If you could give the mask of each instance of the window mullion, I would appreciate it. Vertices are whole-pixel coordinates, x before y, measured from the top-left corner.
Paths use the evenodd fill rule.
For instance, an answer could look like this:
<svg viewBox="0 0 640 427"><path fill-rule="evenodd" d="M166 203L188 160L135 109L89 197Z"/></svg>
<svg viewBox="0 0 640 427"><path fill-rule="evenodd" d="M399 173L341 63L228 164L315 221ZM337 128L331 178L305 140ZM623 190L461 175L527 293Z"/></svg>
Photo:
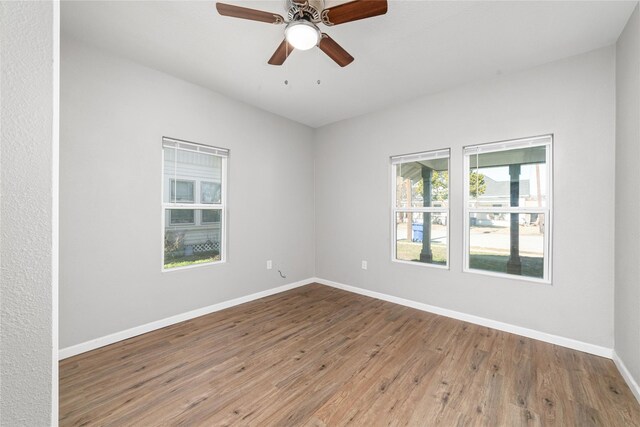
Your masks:
<svg viewBox="0 0 640 427"><path fill-rule="evenodd" d="M468 213L525 213L523 214L532 213L546 213L550 212L548 208L521 207L490 207L486 208L467 208Z"/></svg>
<svg viewBox="0 0 640 427"><path fill-rule="evenodd" d="M418 213L422 212L429 213L448 213L450 209L446 208L434 207L422 207L420 208L394 208L396 213L397 212Z"/></svg>

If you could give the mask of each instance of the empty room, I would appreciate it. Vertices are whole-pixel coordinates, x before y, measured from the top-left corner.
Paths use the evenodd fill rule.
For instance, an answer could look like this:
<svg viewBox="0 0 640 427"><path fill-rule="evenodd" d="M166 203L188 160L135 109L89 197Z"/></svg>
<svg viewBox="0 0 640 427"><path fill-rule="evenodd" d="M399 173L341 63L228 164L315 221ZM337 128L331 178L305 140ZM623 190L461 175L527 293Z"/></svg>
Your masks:
<svg viewBox="0 0 640 427"><path fill-rule="evenodd" d="M227 0L223 1L111 1L1 2L2 123L0 219L2 294L0 426L343 426L547 426L640 426L640 7L637 1L535 1Z"/></svg>

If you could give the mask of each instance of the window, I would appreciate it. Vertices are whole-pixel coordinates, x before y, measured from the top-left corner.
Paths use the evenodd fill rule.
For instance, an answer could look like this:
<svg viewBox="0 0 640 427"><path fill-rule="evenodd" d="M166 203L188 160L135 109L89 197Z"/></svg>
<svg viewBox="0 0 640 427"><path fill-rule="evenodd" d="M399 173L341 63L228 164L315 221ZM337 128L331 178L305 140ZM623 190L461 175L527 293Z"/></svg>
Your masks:
<svg viewBox="0 0 640 427"><path fill-rule="evenodd" d="M465 167L465 271L522 278L547 283L551 283L550 260L550 250L552 170L552 135L466 147L464 151Z"/></svg>
<svg viewBox="0 0 640 427"><path fill-rule="evenodd" d="M392 219L393 237L392 260L394 261L444 267L448 267L449 187L449 163L450 151L447 149L392 157Z"/></svg>
<svg viewBox="0 0 640 427"><path fill-rule="evenodd" d="M226 174L228 150L167 138L163 138L163 201L162 205L164 245L163 250L163 270L173 269L224 261L225 254Z"/></svg>

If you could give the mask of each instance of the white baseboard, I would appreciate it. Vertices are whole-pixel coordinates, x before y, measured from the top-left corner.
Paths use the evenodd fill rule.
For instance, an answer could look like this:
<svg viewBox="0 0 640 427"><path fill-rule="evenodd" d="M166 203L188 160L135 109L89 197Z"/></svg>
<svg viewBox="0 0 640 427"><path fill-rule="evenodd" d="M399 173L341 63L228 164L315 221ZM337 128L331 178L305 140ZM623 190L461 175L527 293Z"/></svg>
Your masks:
<svg viewBox="0 0 640 427"><path fill-rule="evenodd" d="M428 312L499 330L569 348L603 357L611 359L613 355L612 349L587 343L572 339L546 333L493 320L422 303L373 291L343 284L319 278L312 278L315 282L347 291L382 300Z"/></svg>
<svg viewBox="0 0 640 427"><path fill-rule="evenodd" d="M629 371L624 363L617 354L614 349L613 354L613 360L619 371L634 395L640 404L640 386L635 380Z"/></svg>
<svg viewBox="0 0 640 427"><path fill-rule="evenodd" d="M302 286L314 282L355 293L440 315L516 334L607 358L613 358L613 350L608 348L509 324L443 308L381 293L319 278L311 278L241 297L194 310L101 337L59 350L58 356L60 360L158 329L214 312ZM627 372L627 377L631 379Z"/></svg>
<svg viewBox="0 0 640 427"><path fill-rule="evenodd" d="M58 355L59 360L92 350L139 335L184 321L245 303L312 283L315 279L306 279L300 281L281 286L249 295L237 298L176 315L156 321L101 337L68 347L59 350Z"/></svg>
<svg viewBox="0 0 640 427"><path fill-rule="evenodd" d="M58 350L58 356L60 360L158 329L201 316L306 285L314 282L362 295L436 314L542 341L607 358L612 359L636 398L640 403L640 387L617 354L613 349L608 348L505 323L410 300L332 281L314 277L234 299L194 310L149 323Z"/></svg>

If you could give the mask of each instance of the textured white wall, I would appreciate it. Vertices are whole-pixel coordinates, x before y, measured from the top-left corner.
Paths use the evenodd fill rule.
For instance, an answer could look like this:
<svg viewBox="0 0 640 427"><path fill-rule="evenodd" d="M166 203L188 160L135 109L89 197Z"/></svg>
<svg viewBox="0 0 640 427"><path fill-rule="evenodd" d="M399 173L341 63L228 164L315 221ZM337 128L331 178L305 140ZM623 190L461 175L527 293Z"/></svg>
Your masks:
<svg viewBox="0 0 640 427"><path fill-rule="evenodd" d="M615 350L639 385L640 383L640 197L639 185L640 180L640 14L637 6L617 43L616 68L616 178L615 283Z"/></svg>
<svg viewBox="0 0 640 427"><path fill-rule="evenodd" d="M294 282L314 275L314 238L312 129L248 106L197 86L95 49L63 36L61 62L60 217L60 344L63 348L202 307ZM161 273L162 242L161 205L161 141L162 135L230 148L228 192L228 263ZM265 262L273 259L274 270L266 270ZM280 279L277 269L282 269L288 278Z"/></svg>
<svg viewBox="0 0 640 427"><path fill-rule="evenodd" d="M606 48L523 72L460 88L318 129L316 136L316 273L318 277L585 342L609 348L613 348L613 331L615 88L615 49ZM462 178L462 146L544 134L554 133L554 185L553 286L462 272L463 231ZM389 156L448 147L452 148L451 171L450 271L391 262L390 185ZM368 271L360 268L360 260L368 260Z"/></svg>
<svg viewBox="0 0 640 427"><path fill-rule="evenodd" d="M45 426L51 423L54 384L52 380L54 346L52 336L52 221L53 190L52 185L53 149L52 141L53 93L53 7L52 2L1 2L0 7L0 90L2 97L0 112L1 145L0 150L0 349L0 426Z"/></svg>

